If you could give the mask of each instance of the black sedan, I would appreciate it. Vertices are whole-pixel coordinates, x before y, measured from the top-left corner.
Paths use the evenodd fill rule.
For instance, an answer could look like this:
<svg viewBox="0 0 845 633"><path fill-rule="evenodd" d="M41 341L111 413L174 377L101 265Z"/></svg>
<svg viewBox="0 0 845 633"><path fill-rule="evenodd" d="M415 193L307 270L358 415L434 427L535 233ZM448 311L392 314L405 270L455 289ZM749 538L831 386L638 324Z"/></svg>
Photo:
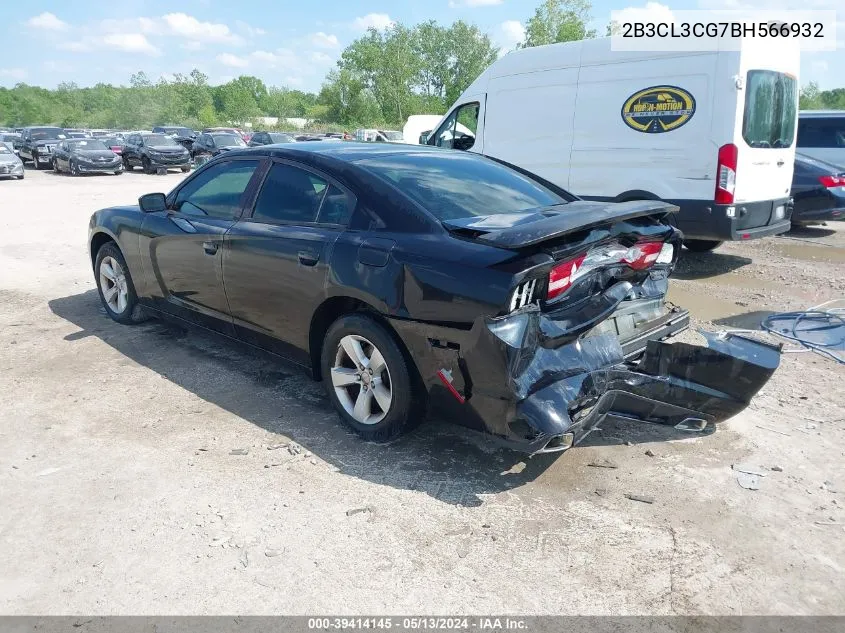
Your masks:
<svg viewBox="0 0 845 633"><path fill-rule="evenodd" d="M385 441L413 427L434 409L528 453L565 450L609 417L667 424L695 431L739 413L778 367L780 349L735 335L708 336L708 347L662 341L688 325L688 312L664 303L669 277L681 249L681 234L660 220L677 208L658 200L621 203L586 202L527 172L478 155L433 148L357 143L299 143L227 152L204 165L170 192L142 195L138 204L101 209L89 221L89 246L94 275L105 310L117 323L132 324L154 315L197 325L299 362L326 384L328 395L343 422L368 440Z"/></svg>
<svg viewBox="0 0 845 633"><path fill-rule="evenodd" d="M121 175L124 170L121 158L99 139L87 138L85 139L68 139L60 142L53 153L52 160L53 170L58 173L67 172L75 176L90 173L110 174Z"/></svg>
<svg viewBox="0 0 845 633"><path fill-rule="evenodd" d="M794 207L792 215L792 224L797 226L816 224L831 220L839 220L845 218L845 172L840 167L800 154L796 154L791 194L794 200Z"/></svg>

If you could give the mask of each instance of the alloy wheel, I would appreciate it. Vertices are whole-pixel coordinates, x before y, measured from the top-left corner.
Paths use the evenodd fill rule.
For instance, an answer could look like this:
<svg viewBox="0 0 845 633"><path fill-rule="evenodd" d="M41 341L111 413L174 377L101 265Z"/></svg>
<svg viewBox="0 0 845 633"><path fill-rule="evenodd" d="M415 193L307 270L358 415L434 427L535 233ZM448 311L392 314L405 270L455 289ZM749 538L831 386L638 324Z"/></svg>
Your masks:
<svg viewBox="0 0 845 633"><path fill-rule="evenodd" d="M100 282L100 286L103 297L108 306L114 313L119 314L123 313L126 309L128 302L128 286L126 276L122 267L115 258L108 256L101 261L99 272Z"/></svg>
<svg viewBox="0 0 845 633"><path fill-rule="evenodd" d="M393 399L392 385L389 370L382 354L373 343L363 337L355 335L347 335L340 339L331 371L331 380L339 401L347 413L361 424L372 425L379 423L389 412Z"/></svg>

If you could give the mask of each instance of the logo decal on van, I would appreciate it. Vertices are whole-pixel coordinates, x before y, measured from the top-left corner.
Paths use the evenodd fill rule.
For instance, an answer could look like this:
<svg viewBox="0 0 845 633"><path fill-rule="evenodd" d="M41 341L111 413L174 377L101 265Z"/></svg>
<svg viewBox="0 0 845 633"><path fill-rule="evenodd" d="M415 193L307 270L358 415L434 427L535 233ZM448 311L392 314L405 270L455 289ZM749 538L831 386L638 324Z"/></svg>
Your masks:
<svg viewBox="0 0 845 633"><path fill-rule="evenodd" d="M639 91L628 98L622 108L621 112L623 120L627 126L637 131L650 134L655 134L667 132L677 129L689 121L695 113L696 105L694 97L687 91L675 86L656 86Z"/></svg>

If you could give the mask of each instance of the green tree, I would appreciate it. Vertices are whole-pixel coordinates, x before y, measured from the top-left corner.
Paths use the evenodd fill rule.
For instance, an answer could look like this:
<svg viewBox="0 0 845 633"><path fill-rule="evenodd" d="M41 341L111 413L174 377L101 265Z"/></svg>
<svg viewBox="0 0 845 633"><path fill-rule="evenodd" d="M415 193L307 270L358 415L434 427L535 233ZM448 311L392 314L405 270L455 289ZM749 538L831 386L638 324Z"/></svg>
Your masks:
<svg viewBox="0 0 845 633"><path fill-rule="evenodd" d="M592 5L588 0L545 0L535 11L534 15L527 21L525 39L521 45L523 47L531 47L563 42L577 41L596 37L596 31L586 28L592 19L591 15Z"/></svg>

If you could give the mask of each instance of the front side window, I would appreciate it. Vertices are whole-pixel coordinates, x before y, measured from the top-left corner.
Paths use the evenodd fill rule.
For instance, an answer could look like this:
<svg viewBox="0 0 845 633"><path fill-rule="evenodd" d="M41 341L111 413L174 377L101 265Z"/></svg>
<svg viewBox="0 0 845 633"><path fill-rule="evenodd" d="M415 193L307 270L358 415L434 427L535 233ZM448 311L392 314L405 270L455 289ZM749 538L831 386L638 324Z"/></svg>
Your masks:
<svg viewBox="0 0 845 633"><path fill-rule="evenodd" d="M461 106L451 113L434 135L433 144L439 147L464 150L468 150L474 146L480 106L476 101Z"/></svg>
<svg viewBox="0 0 845 633"><path fill-rule="evenodd" d="M840 117L809 117L799 120L798 129L797 147L802 148L845 148L845 116Z"/></svg>
<svg viewBox="0 0 845 633"><path fill-rule="evenodd" d="M534 180L500 163L470 154L426 152L362 160L357 164L389 182L440 220L450 220L469 217L528 212L540 208L565 204L568 200Z"/></svg>
<svg viewBox="0 0 845 633"><path fill-rule="evenodd" d="M745 103L743 121L743 138L751 148L778 148L791 147L795 136L797 113L797 81L795 77L784 73L766 70L750 70L747 75L747 83L745 91Z"/></svg>
<svg viewBox="0 0 845 633"><path fill-rule="evenodd" d="M252 220L267 223L311 223L315 222L328 185L324 179L302 169L285 164L277 163L271 167L256 201Z"/></svg>
<svg viewBox="0 0 845 633"><path fill-rule="evenodd" d="M176 210L187 215L206 216L221 219L233 219L240 214L243 196L252 177L259 164L259 160L246 160L242 161L230 161L216 164L200 172L178 192L174 205Z"/></svg>

